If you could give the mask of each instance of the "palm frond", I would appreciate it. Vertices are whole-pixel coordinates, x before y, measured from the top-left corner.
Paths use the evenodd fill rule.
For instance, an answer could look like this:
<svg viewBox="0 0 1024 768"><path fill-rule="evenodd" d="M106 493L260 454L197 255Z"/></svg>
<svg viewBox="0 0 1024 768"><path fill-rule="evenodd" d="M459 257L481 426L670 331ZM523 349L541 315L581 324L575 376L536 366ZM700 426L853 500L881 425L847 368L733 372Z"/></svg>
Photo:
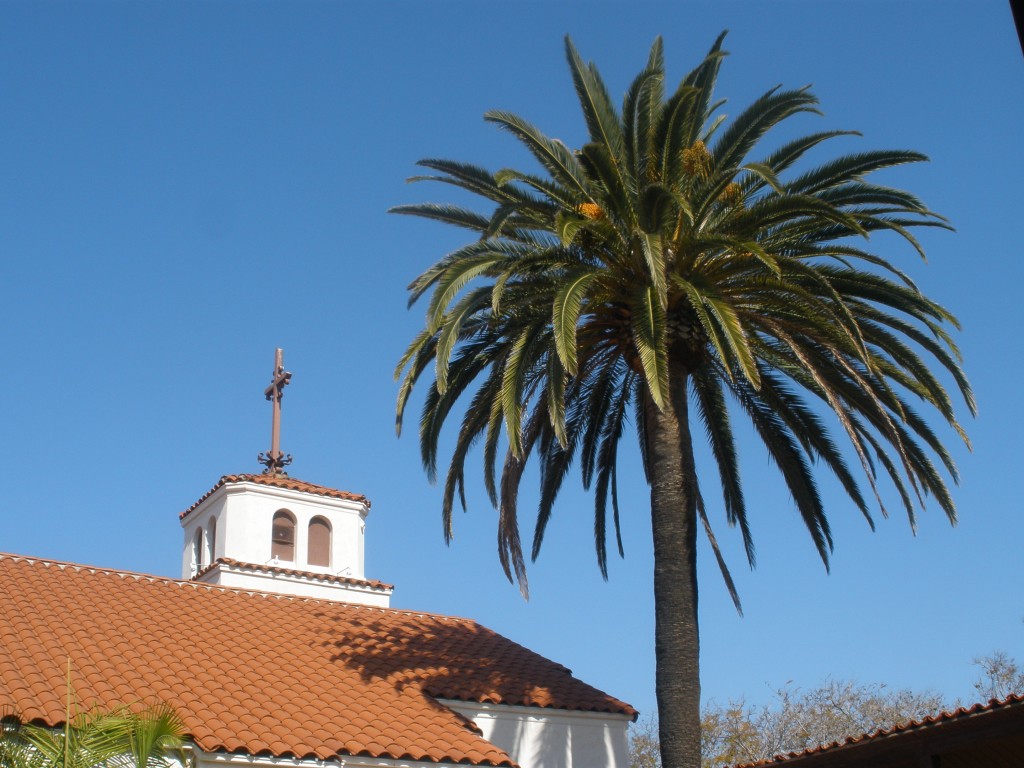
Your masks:
<svg viewBox="0 0 1024 768"><path fill-rule="evenodd" d="M526 121L511 113L502 111L491 111L485 114L485 120L495 123L517 136L538 161L554 178L561 185L585 198L588 194L585 177L579 164L572 152L560 141L548 138Z"/></svg>
<svg viewBox="0 0 1024 768"><path fill-rule="evenodd" d="M659 408L663 407L668 393L668 376L667 353L665 345L665 313L662 302L654 287L641 286L634 295L632 304L634 321L633 326L634 340L637 354L641 362L647 386L655 403Z"/></svg>
<svg viewBox="0 0 1024 768"><path fill-rule="evenodd" d="M438 221L482 233L487 231L489 224L489 219L473 211L456 206L428 203L395 206L389 209L389 213L417 216Z"/></svg>
<svg viewBox="0 0 1024 768"><path fill-rule="evenodd" d="M717 166L723 168L734 168L741 165L748 153L769 130L788 117L803 112L819 113L815 107L819 100L806 88L790 91L779 91L780 86L776 86L757 99L734 120L726 131L721 135L712 152Z"/></svg>
<svg viewBox="0 0 1024 768"><path fill-rule="evenodd" d="M566 55L581 108L592 142L605 147L614 163L619 164L623 157L624 145L621 122L598 71L592 64L585 65L568 35L565 39Z"/></svg>
<svg viewBox="0 0 1024 768"><path fill-rule="evenodd" d="M699 415L704 425L707 438L718 467L727 519L730 525L738 525L741 531L748 564L753 568L756 564L756 552L747 517L747 511L740 479L740 470L731 422L720 379L713 371L707 369L696 373L692 380Z"/></svg>

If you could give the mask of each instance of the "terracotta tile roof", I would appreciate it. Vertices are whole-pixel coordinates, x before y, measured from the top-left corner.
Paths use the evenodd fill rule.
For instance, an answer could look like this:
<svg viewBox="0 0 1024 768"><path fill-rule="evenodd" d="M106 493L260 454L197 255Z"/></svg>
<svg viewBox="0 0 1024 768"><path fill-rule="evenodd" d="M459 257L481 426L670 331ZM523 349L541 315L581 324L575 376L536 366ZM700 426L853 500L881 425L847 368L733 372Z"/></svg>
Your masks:
<svg viewBox="0 0 1024 768"><path fill-rule="evenodd" d="M740 765L734 768L760 768L764 766L826 766L881 765L881 756L889 760L904 758L897 747L905 741L907 750L916 755L920 748L910 740L918 742L928 740L932 745L932 751L937 751L943 740L953 740L959 748L966 744L974 748L975 764L997 765L995 760L980 759L981 750L986 748L982 736L991 733L1000 738L1009 727L1015 735L1013 765L1020 765L1024 755L1020 750L1024 743L1024 696L1012 695L1004 699L995 699L901 724L888 729L881 729L799 752L793 752L757 762ZM1001 755L1010 744L998 746Z"/></svg>
<svg viewBox="0 0 1024 768"><path fill-rule="evenodd" d="M178 710L196 744L203 750L320 758L344 755L495 766L514 765L507 754L483 739L470 722L438 703L436 698L636 715L630 706L575 679L566 669L467 619L264 593L71 564L0 554L0 711L53 725L62 721L66 660L70 658L76 692L84 705L107 706L153 697L166 701Z"/></svg>
<svg viewBox="0 0 1024 768"><path fill-rule="evenodd" d="M265 573L278 574L305 578L324 582L345 584L389 591L393 590L393 585L376 580L365 580L331 574L297 570L266 564L258 564L239 561L232 558L217 558L214 562L195 575L194 580L201 580L202 576L222 564L233 567Z"/></svg>
<svg viewBox="0 0 1024 768"><path fill-rule="evenodd" d="M278 476L262 474L237 474L222 476L213 487L179 515L179 519L183 519L203 502L224 485L235 483L251 482L256 484L304 492L327 497L352 501L364 504L369 508L372 503L363 495L339 490L311 483L285 476Z"/></svg>

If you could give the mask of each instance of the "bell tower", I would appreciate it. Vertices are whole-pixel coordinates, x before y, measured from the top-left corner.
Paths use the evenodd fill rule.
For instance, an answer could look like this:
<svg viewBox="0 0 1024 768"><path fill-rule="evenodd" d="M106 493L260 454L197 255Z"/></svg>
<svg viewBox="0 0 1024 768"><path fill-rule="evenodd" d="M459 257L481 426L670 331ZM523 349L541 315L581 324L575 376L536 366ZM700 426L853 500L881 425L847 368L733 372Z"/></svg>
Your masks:
<svg viewBox="0 0 1024 768"><path fill-rule="evenodd" d="M258 456L266 468L261 474L227 475L179 517L183 529L182 578L208 583L297 596L388 606L393 587L364 577L365 522L371 506L367 497L291 478L284 469L293 459L280 451L281 398L292 374L284 370L282 349L276 351L273 377L264 394L273 405L271 450Z"/></svg>

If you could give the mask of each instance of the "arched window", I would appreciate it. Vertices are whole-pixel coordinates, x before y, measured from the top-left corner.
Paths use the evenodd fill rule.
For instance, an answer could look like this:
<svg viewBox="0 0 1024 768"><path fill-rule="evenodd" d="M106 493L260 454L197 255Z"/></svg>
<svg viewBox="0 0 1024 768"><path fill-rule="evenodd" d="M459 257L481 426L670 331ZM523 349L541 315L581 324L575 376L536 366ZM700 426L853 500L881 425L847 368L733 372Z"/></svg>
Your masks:
<svg viewBox="0 0 1024 768"><path fill-rule="evenodd" d="M280 510L274 514L272 526L272 558L287 562L294 562L295 556L295 519L290 513L284 510Z"/></svg>
<svg viewBox="0 0 1024 768"><path fill-rule="evenodd" d="M208 524L207 535L207 539L208 549L206 558L208 563L213 563L216 558L216 518L211 517Z"/></svg>
<svg viewBox="0 0 1024 768"><path fill-rule="evenodd" d="M308 528L308 542L307 565L330 566L331 530L329 522L322 517L314 517L310 522Z"/></svg>
<svg viewBox="0 0 1024 768"><path fill-rule="evenodd" d="M203 530L200 526L196 531L193 542L192 551L192 559L196 573L206 565L204 561L204 551Z"/></svg>

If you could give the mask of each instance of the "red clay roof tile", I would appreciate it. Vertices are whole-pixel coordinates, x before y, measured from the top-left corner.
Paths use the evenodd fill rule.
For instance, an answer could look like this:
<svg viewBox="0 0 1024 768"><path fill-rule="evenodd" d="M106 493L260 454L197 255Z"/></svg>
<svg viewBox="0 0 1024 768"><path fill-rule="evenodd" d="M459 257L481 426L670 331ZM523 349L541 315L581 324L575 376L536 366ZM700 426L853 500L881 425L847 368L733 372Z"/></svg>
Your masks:
<svg viewBox="0 0 1024 768"><path fill-rule="evenodd" d="M224 485L248 482L273 487L304 492L326 497L352 501L364 504L368 509L371 505L370 501L363 495L339 490L288 477L262 474L237 474L222 476L214 486L189 507L179 514L179 519L183 519Z"/></svg>
<svg viewBox="0 0 1024 768"><path fill-rule="evenodd" d="M0 710L53 725L62 721L66 662L70 658L77 695L84 705L110 706L147 697L159 697L177 708L197 745L205 751L247 752L296 757L363 754L372 757L512 767L510 756L485 740L466 719L438 703L435 698L635 715L635 709L577 680L564 668L469 620L415 612L279 595L0 554Z"/></svg>

